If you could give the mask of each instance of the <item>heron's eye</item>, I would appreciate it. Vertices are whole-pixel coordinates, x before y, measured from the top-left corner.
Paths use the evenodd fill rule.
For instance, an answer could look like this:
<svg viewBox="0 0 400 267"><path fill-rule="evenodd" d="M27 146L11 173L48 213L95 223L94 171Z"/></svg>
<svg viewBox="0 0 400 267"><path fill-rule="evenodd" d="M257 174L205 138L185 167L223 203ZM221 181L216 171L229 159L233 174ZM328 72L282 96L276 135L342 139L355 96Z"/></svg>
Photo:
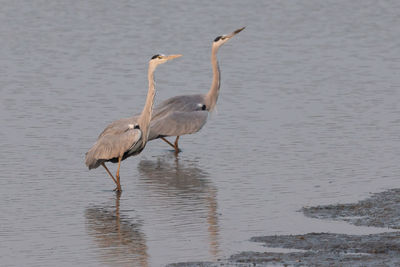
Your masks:
<svg viewBox="0 0 400 267"><path fill-rule="evenodd" d="M202 106L202 110L206 110L206 105L203 104Z"/></svg>
<svg viewBox="0 0 400 267"><path fill-rule="evenodd" d="M137 124L135 124L134 129L140 129L140 126Z"/></svg>

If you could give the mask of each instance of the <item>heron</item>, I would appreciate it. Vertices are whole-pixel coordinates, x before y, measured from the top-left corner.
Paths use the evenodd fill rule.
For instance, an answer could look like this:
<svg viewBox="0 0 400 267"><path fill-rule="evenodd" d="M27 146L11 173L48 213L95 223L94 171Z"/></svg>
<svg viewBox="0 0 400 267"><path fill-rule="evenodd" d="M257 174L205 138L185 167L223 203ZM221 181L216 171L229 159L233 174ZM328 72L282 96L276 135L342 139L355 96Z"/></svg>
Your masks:
<svg viewBox="0 0 400 267"><path fill-rule="evenodd" d="M229 34L219 36L214 39L211 52L211 61L213 73L212 83L208 93L204 94L188 95L182 95L173 97L165 100L154 108L153 116L150 123L149 141L160 138L174 148L176 154L180 152L178 144L179 137L186 134L192 134L197 132L203 127L207 120L209 112L211 112L215 107L219 95L220 85L220 71L217 56L218 49L235 35L242 31L246 27L242 27ZM173 144L165 138L169 136L176 136L174 144Z"/></svg>
<svg viewBox="0 0 400 267"><path fill-rule="evenodd" d="M89 170L99 167L100 165L104 167L107 172L117 186L113 191L121 192L120 175L120 166L122 161L131 156L139 154L145 147L148 140L149 130L149 126L151 118L155 94L154 72L157 66L175 58L182 56L178 54L167 56L158 54L153 56L149 62L148 69L148 91L145 104L141 114L131 117L117 120L108 125L99 136L95 143L86 154L85 162ZM118 163L117 171L114 177L105 164L107 162Z"/></svg>

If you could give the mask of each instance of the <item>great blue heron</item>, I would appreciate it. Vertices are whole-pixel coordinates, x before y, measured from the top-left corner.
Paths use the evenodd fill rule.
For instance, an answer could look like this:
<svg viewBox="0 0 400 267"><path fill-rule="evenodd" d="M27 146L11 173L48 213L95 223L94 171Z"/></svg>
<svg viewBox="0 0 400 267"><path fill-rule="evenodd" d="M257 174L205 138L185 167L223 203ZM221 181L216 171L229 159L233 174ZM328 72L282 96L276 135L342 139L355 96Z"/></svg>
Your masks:
<svg viewBox="0 0 400 267"><path fill-rule="evenodd" d="M191 134L200 130L206 122L209 112L213 110L216 104L218 98L220 86L220 72L217 57L217 52L220 47L238 33L242 31L245 27L244 27L226 35L219 36L213 41L211 55L211 60L213 72L213 78L211 87L207 94L187 95L183 95L170 98L162 102L154 108L154 114L151 120L150 129L149 140L160 138L166 142L174 148L177 154L179 151L178 142L180 135ZM174 145L164 137L169 136L177 136Z"/></svg>
<svg viewBox="0 0 400 267"><path fill-rule="evenodd" d="M149 86L145 105L141 114L133 117L120 119L109 124L99 136L96 142L86 154L85 162L89 170L98 167L102 165L113 180L117 186L114 190L121 192L120 177L119 173L121 161L131 156L139 154L144 148L148 140L149 130L149 124L151 119L155 93L154 72L157 66L170 60L182 56L180 55L172 55L168 56L162 55L154 55L149 62L148 73L148 80ZM109 161L116 163L118 162L118 167L115 179L104 163Z"/></svg>

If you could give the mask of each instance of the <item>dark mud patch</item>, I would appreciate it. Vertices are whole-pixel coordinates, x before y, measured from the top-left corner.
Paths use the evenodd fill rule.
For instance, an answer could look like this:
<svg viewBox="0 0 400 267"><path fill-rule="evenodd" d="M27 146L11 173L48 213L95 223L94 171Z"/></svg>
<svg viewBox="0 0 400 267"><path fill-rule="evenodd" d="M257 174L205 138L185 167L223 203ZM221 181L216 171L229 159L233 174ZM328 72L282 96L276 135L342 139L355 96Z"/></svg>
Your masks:
<svg viewBox="0 0 400 267"><path fill-rule="evenodd" d="M279 253L273 252L243 252L233 255L229 259L218 262L203 262L179 263L168 266L190 267L241 266L307 266L400 266L400 231L367 235L352 235L329 233L310 233L303 235L285 235L253 237L251 241L264 243L265 247L304 250L300 252ZM342 220L360 226L386 227L400 230L400 189L392 189L387 191L374 194L370 197L357 203L330 205L302 208L302 212L308 217L324 219Z"/></svg>
<svg viewBox="0 0 400 267"><path fill-rule="evenodd" d="M324 219L343 220L358 226L365 226L386 227L396 229L400 229L400 189L392 189L384 192L374 194L370 197L357 203L345 204L328 205L312 207L305 207L300 210L307 216L314 218Z"/></svg>
<svg viewBox="0 0 400 267"><path fill-rule="evenodd" d="M208 262L188 262L184 263L177 263L166 265L169 267L218 267L223 266L218 263Z"/></svg>
<svg viewBox="0 0 400 267"><path fill-rule="evenodd" d="M371 235L353 235L322 233L311 233L304 235L283 235L275 236L255 237L250 240L257 242L263 242L268 247L274 247L306 250L305 252L283 253L274 253L266 252L262 253L250 252L244 252L231 256L230 260L239 263L270 264L277 264L293 266L400 266L400 232L391 232Z"/></svg>

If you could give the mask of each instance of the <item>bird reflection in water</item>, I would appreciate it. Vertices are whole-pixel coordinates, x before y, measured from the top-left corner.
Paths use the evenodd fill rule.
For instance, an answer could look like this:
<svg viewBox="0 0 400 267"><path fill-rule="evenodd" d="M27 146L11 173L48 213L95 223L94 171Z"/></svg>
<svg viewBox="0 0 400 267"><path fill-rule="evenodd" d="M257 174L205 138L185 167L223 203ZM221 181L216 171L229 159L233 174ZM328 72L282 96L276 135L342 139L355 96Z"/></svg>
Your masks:
<svg viewBox="0 0 400 267"><path fill-rule="evenodd" d="M141 230L143 224L138 220L127 219L120 211L120 193L117 193L115 197L115 205L105 206L100 207L96 206L87 208L85 213L87 229L89 235L92 236L97 245L101 248L101 254L102 262L112 265L125 266L139 266L148 267L148 256L147 251L146 238L144 234Z"/></svg>
<svg viewBox="0 0 400 267"><path fill-rule="evenodd" d="M174 206L174 211L178 210L180 215L170 214L172 220L184 220L178 223L184 223L186 219L188 224L199 223L203 220L207 226L209 245L209 251L214 261L218 259L219 251L219 232L217 206L217 190L209 179L209 174L199 168L195 160L182 159L175 154L168 154L156 157L155 160L141 160L138 166L139 173L142 180L146 186L146 190L153 190L155 196L160 198L160 202L164 203L169 199L171 200L168 205ZM205 213L204 216L193 211L200 211Z"/></svg>

